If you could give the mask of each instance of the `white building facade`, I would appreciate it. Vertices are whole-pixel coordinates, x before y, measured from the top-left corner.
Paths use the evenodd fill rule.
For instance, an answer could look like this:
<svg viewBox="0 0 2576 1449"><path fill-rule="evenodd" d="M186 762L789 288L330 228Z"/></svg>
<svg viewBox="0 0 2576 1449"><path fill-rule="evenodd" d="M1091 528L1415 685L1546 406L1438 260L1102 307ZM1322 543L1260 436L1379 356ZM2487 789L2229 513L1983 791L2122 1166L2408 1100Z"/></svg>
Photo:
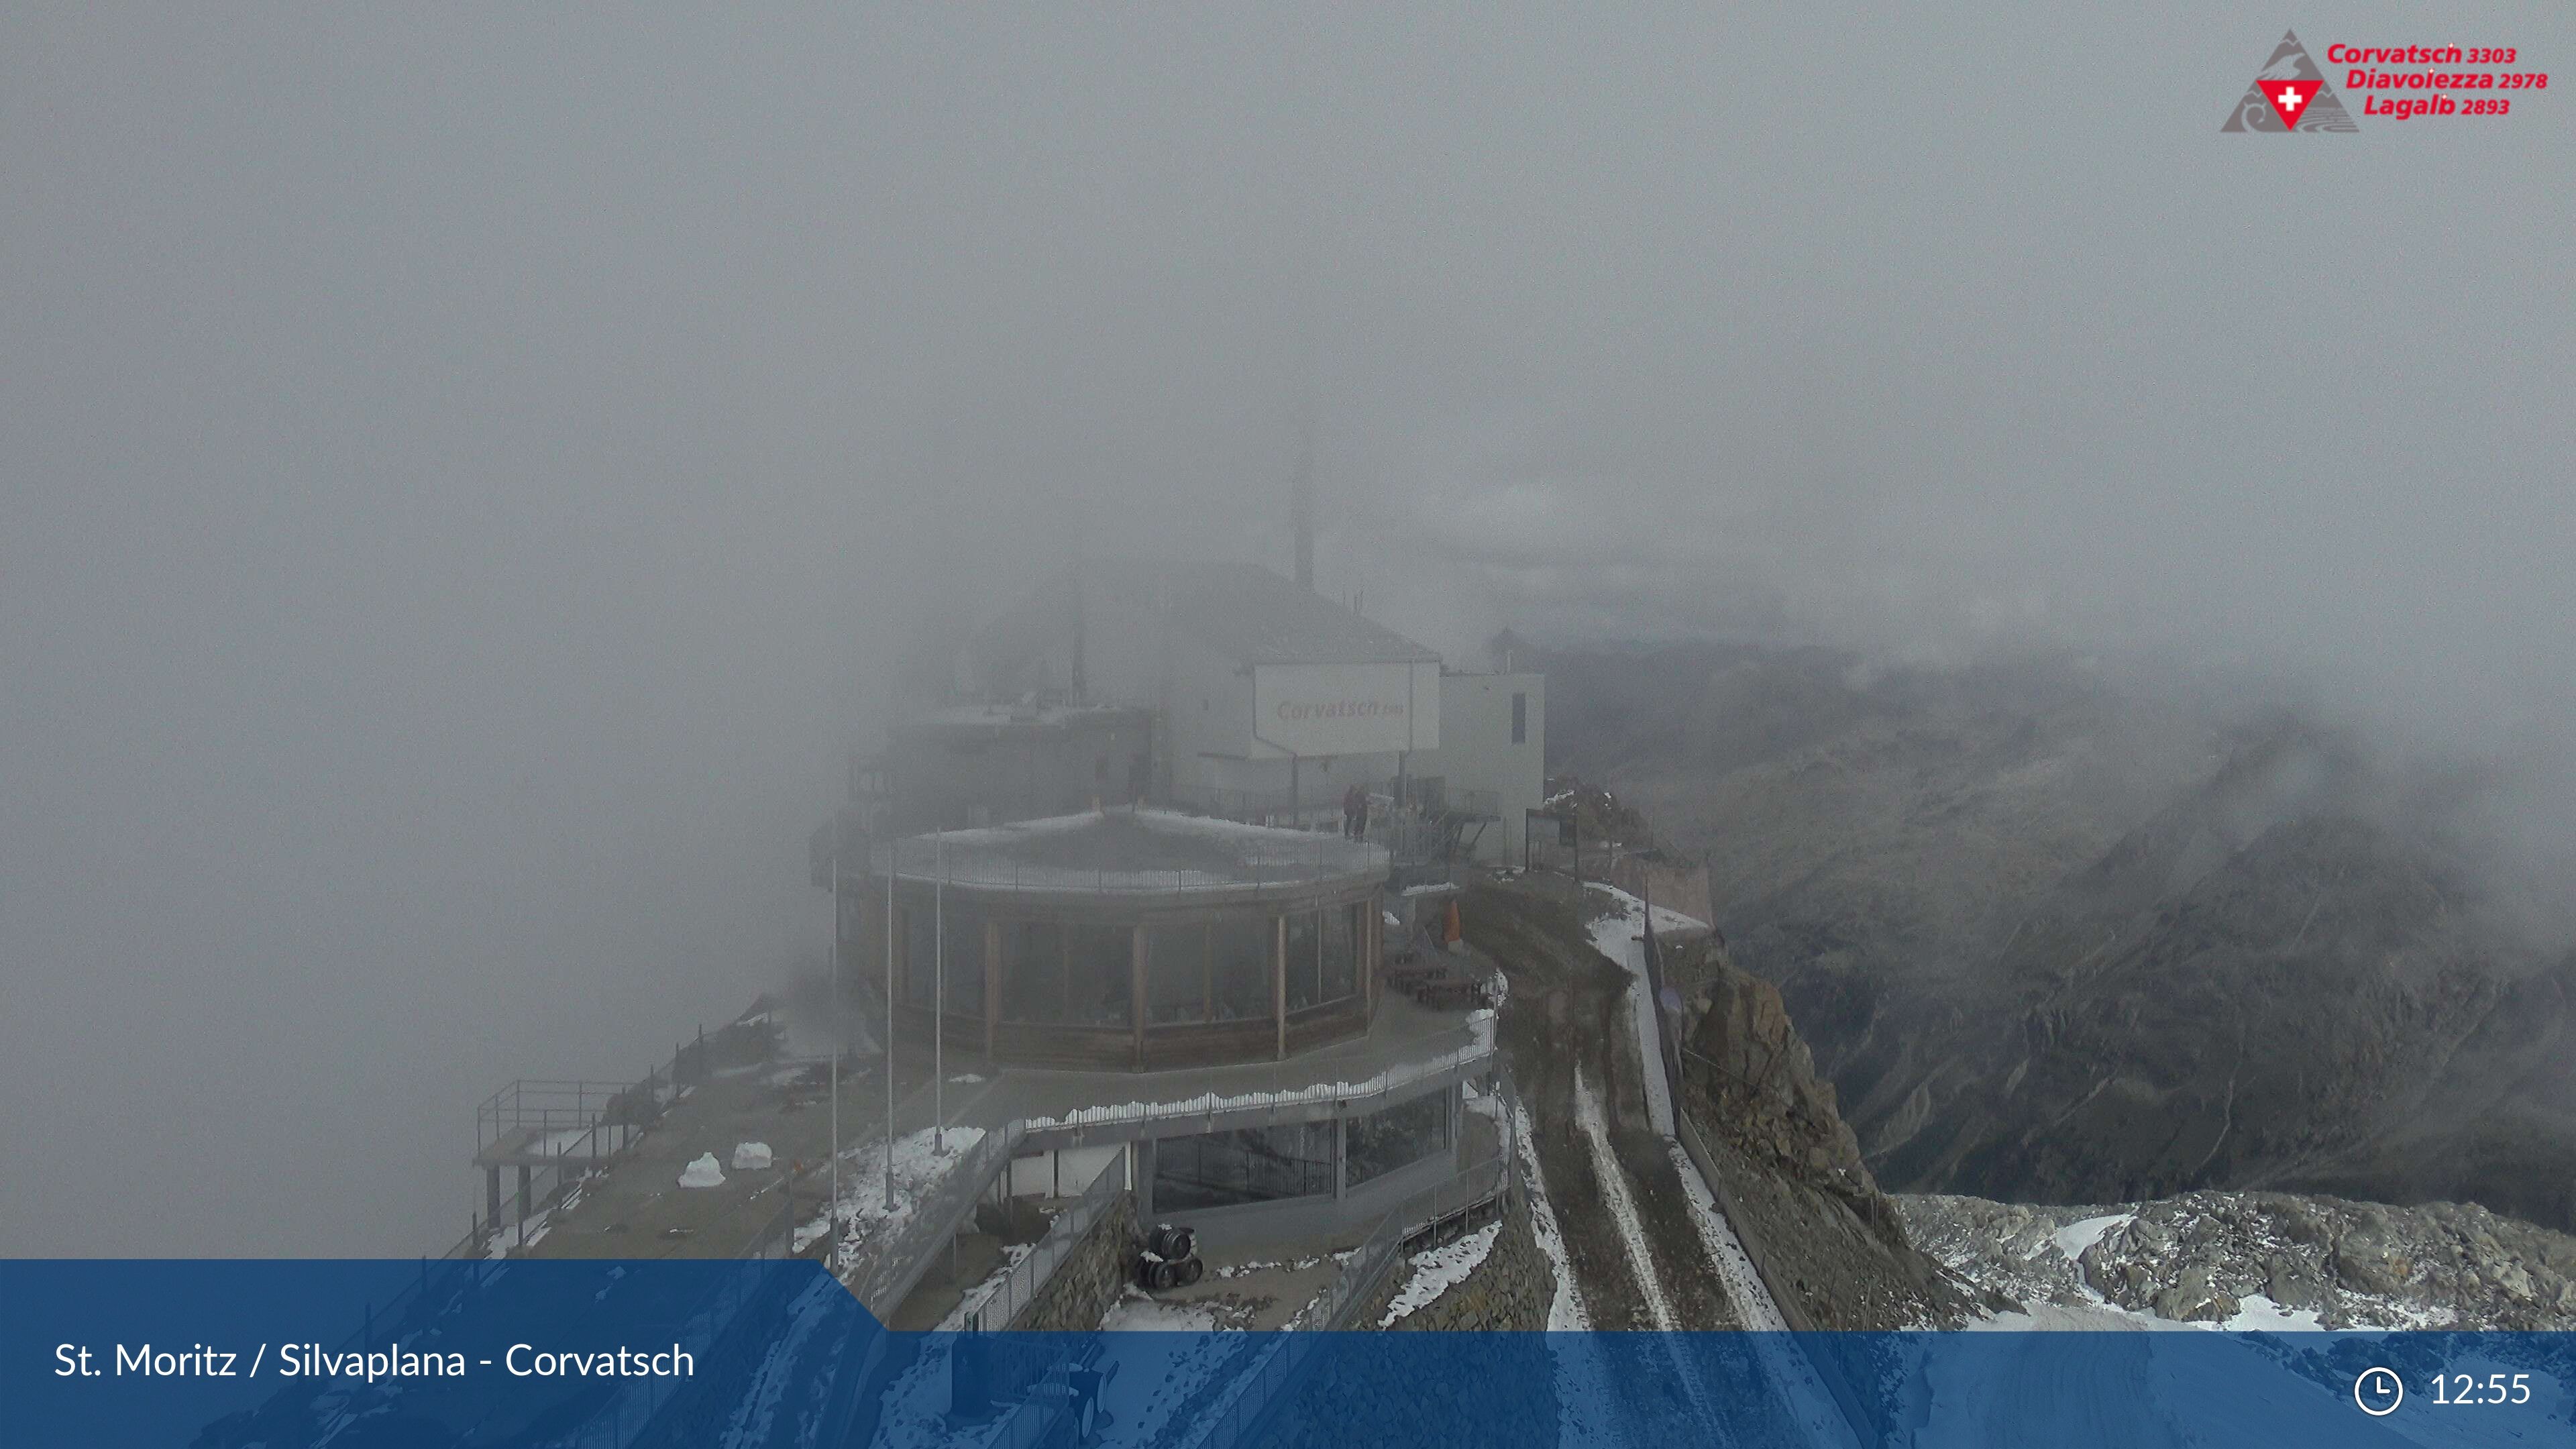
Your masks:
<svg viewBox="0 0 2576 1449"><path fill-rule="evenodd" d="M1060 700L1149 711L1158 722L1149 769L1151 799L1239 819L1306 826L1332 825L1354 784L1385 804L1400 800L1455 817L1483 815L1456 836L1477 860L1518 860L1522 814L1543 796L1544 678L1536 673L1449 673L1434 651L1258 565L1215 562L1092 561L1052 579L985 629L971 648L963 679L982 698Z"/></svg>

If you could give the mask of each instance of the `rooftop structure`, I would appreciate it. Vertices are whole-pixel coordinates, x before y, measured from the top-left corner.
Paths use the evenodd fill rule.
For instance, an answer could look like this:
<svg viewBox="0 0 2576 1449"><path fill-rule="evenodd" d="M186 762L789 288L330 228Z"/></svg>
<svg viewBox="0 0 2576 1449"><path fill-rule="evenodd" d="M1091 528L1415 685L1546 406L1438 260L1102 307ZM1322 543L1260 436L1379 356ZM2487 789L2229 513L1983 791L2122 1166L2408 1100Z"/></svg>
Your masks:
<svg viewBox="0 0 2576 1449"><path fill-rule="evenodd" d="M990 1064L1127 1070L1277 1059L1367 1031L1379 954L1387 857L1381 849L1335 837L1138 809L1119 809L890 842L870 852L866 880L843 888L858 914L843 930L854 974L873 978L871 1000L892 975L896 1032L925 1040L933 1034Z"/></svg>
<svg viewBox="0 0 2576 1449"><path fill-rule="evenodd" d="M1388 864L1383 849L1316 832L1281 830L1161 810L1120 808L912 838L876 848L869 869L881 879L890 864L900 882L916 885L938 882L980 892L1003 889L1016 893L1235 895L1328 886L1361 887L1383 878Z"/></svg>
<svg viewBox="0 0 2576 1449"><path fill-rule="evenodd" d="M1098 560L1057 575L984 629L969 650L965 674L972 689L994 698L1061 698L1112 702L1150 711L1158 722L1144 796L1238 817L1308 825L1333 819L1349 787L1398 777L1404 756L1441 743L1441 664L1435 651L1255 564Z"/></svg>

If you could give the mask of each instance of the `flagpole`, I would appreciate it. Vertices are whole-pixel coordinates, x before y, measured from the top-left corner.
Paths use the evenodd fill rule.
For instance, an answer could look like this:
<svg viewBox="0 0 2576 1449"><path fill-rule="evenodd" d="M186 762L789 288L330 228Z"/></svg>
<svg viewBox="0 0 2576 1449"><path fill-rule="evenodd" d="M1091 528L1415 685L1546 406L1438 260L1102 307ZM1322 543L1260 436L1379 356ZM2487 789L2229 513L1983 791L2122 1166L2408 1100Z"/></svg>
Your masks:
<svg viewBox="0 0 2576 1449"><path fill-rule="evenodd" d="M935 995L933 1006L934 1031L934 1152L944 1151L944 1024L945 1002L944 975L944 829L942 825L936 838L934 897Z"/></svg>
<svg viewBox="0 0 2576 1449"><path fill-rule="evenodd" d="M826 1238L836 1240L840 1152L838 1073L842 1052L846 1044L846 1017L842 1000L842 984L841 823L836 814L833 827L831 902L833 911L832 950L830 967L835 1036L830 1076L831 1101L831 1143L830 1196L825 1219Z"/></svg>
<svg viewBox="0 0 2576 1449"><path fill-rule="evenodd" d="M886 1009L884 1021L883 1064L886 1080L886 1153L885 1206L890 1215L895 1207L895 1121L896 1089L893 1047L896 1034L895 951L895 879L898 869L901 841L889 838L886 884L884 976L886 995Z"/></svg>

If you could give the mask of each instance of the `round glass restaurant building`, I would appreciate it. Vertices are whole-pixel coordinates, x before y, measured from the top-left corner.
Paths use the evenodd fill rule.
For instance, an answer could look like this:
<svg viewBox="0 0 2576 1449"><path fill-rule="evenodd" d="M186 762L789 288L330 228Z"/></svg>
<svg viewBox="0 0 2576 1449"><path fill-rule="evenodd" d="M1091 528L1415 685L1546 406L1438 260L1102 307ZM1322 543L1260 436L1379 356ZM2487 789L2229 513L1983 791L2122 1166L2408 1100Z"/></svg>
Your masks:
<svg viewBox="0 0 2576 1449"><path fill-rule="evenodd" d="M844 897L845 947L854 961L892 972L896 1031L928 1040L936 1012L949 1050L978 1050L993 1064L1100 1070L1140 1070L1276 1059L1367 1033L1375 998L1386 851L1331 836L1126 807L906 839L875 847L856 902Z"/></svg>

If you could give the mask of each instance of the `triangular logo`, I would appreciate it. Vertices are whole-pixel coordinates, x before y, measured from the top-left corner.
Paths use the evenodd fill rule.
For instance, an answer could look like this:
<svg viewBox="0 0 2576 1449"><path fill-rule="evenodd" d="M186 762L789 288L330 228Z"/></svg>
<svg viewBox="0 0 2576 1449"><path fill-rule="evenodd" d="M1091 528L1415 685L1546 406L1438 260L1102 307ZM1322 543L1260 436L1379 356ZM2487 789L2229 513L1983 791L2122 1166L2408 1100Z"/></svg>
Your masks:
<svg viewBox="0 0 2576 1449"><path fill-rule="evenodd" d="M2276 132L2315 131L2355 132L2359 129L2293 32L2287 32L2222 127L2222 132Z"/></svg>

